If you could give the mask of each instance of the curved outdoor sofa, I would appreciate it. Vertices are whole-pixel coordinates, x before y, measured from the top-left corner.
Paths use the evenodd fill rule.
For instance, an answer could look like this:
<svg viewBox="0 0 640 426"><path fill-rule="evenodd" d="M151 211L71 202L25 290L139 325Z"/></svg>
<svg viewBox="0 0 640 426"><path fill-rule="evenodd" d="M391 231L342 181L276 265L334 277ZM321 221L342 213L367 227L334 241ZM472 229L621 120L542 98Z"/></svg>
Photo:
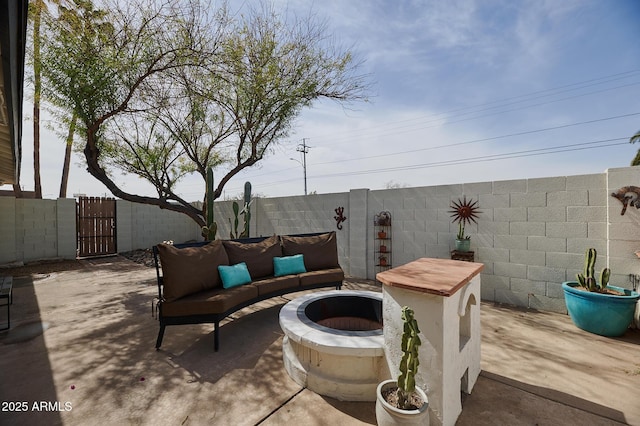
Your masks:
<svg viewBox="0 0 640 426"><path fill-rule="evenodd" d="M209 242L178 244L160 244L153 247L159 294L157 310L160 327L156 344L157 351L161 346L166 326L170 325L214 323L214 350L219 350L219 322L233 312L260 301L289 293L325 287L341 289L344 273L338 262L336 232L284 236L275 236L233 240L216 240Z"/></svg>

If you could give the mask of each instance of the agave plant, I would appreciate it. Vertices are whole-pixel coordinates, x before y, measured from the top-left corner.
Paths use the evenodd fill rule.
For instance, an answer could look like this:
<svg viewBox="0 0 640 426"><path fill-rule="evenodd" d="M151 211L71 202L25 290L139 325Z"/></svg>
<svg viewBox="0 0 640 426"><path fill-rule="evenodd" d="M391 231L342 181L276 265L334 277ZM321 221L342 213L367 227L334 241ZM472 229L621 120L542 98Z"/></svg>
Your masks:
<svg viewBox="0 0 640 426"><path fill-rule="evenodd" d="M600 282L596 281L594 274L595 265L597 256L597 252L595 248L588 248L585 254L585 261L583 273L578 273L576 276L579 283L582 287L592 292L604 292L608 284L610 278L611 272L609 268L604 268L600 274Z"/></svg>

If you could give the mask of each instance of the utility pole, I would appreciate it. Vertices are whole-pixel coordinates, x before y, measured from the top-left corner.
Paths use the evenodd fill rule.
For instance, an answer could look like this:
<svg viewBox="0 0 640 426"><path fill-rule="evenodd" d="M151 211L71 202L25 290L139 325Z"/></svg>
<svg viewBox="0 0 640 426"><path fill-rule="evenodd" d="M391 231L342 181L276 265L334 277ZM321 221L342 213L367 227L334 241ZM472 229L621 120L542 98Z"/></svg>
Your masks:
<svg viewBox="0 0 640 426"><path fill-rule="evenodd" d="M302 144L299 144L297 148L296 147L296 151L301 152L303 155L303 161L304 185L304 191L305 197L307 194L307 172L306 159L306 155L308 152L309 147L306 143L306 138L302 138Z"/></svg>

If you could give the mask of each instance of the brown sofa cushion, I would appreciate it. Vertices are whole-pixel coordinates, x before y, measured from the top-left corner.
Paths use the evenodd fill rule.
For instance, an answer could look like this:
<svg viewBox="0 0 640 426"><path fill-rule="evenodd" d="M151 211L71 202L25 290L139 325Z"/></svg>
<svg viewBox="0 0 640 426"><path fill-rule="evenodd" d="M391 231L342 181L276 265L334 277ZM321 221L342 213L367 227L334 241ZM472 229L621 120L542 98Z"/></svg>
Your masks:
<svg viewBox="0 0 640 426"><path fill-rule="evenodd" d="M235 241L222 241L228 256L230 264L235 264L245 262L247 266L252 279L257 279L263 277L274 275L273 258L282 256L282 250L279 240L275 235L260 242L254 243L243 243Z"/></svg>
<svg viewBox="0 0 640 426"><path fill-rule="evenodd" d="M202 315L221 314L233 308L258 296L258 289L254 286L250 284L227 289L221 287L186 296L173 302L163 303L162 308L162 315L167 317L180 316Z"/></svg>
<svg viewBox="0 0 640 426"><path fill-rule="evenodd" d="M168 244L158 244L158 251L162 267L163 281L163 293L165 300L172 301L190 294L221 286L221 282L218 271L217 265L229 265L229 259L220 240L216 240L206 245L198 247L177 248Z"/></svg>
<svg viewBox="0 0 640 426"><path fill-rule="evenodd" d="M329 233L312 236L281 236L283 248L283 255L288 256L299 254L303 254L305 266L308 272L322 269L339 268L337 246L337 240L335 231Z"/></svg>
<svg viewBox="0 0 640 426"><path fill-rule="evenodd" d="M340 268L335 268L331 269L319 270L304 273L297 275L300 279L300 287L313 286L332 282L339 283L343 282L344 276L344 271Z"/></svg>
<svg viewBox="0 0 640 426"><path fill-rule="evenodd" d="M300 281L297 275L290 275L286 276L276 277L271 277L265 278L258 280L254 280L251 284L257 287L259 296L263 296L268 294L286 289L294 289L299 287Z"/></svg>

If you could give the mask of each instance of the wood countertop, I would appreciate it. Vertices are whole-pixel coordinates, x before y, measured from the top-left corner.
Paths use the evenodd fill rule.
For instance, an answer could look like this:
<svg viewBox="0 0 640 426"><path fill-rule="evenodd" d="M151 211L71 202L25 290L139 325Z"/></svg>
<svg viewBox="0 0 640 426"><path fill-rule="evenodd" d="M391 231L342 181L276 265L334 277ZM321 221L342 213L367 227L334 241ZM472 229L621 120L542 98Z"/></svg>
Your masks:
<svg viewBox="0 0 640 426"><path fill-rule="evenodd" d="M376 275L377 279L385 285L396 287L448 297L452 295L466 284L475 276L481 272L484 266L482 263L478 263L436 258L421 258L404 265L381 272Z"/></svg>

